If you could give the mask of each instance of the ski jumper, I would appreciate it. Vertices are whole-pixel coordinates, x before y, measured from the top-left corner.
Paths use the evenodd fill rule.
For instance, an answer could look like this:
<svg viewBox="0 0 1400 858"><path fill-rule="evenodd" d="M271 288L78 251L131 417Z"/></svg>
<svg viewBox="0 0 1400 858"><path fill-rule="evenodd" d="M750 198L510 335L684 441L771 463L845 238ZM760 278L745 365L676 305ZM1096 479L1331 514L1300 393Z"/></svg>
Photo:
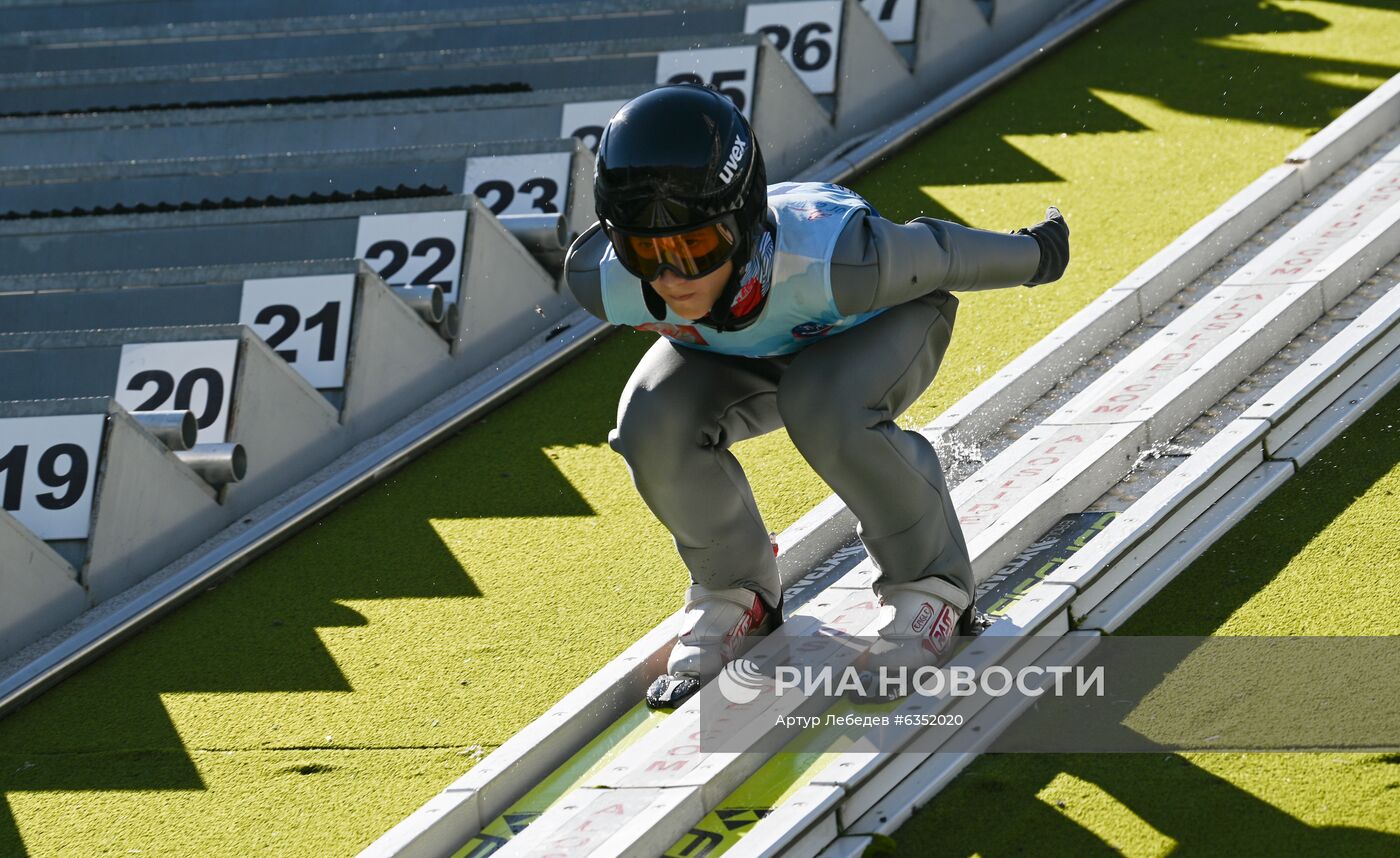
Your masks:
<svg viewBox="0 0 1400 858"><path fill-rule="evenodd" d="M902 226L876 216L863 198L837 185L787 183L768 187L769 231L748 262L737 302L751 289L766 290L758 319L742 329L725 331L677 316L617 261L607 237L595 226L570 248L565 277L579 304L601 319L662 334L635 369L623 393L609 443L626 461L639 494L671 534L694 583L710 589L749 588L774 607L780 599L779 575L765 526L731 444L785 426L798 451L859 519L859 535L880 573L875 585L935 577L949 584L947 599L970 623L975 582L962 533L936 453L928 439L893 422L932 383L951 337L957 301L948 291L1016 286L1032 279L1041 258L1037 242L1031 236L996 233L923 218Z"/></svg>

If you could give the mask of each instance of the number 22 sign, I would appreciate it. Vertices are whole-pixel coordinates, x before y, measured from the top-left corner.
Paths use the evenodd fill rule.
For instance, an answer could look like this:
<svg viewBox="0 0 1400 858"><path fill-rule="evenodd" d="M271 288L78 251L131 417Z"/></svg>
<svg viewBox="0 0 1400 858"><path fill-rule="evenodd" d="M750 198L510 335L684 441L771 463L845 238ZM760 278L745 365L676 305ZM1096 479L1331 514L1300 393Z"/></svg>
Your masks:
<svg viewBox="0 0 1400 858"><path fill-rule="evenodd" d="M455 296L462 266L461 251L465 239L466 211L447 211L365 216L359 219L354 257L365 260L388 285L439 286L446 295Z"/></svg>

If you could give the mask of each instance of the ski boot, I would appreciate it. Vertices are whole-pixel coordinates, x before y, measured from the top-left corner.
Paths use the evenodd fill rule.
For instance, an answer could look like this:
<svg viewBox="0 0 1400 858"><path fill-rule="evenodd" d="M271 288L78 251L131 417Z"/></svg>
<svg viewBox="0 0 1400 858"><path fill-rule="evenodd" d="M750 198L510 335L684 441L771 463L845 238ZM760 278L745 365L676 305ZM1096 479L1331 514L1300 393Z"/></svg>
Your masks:
<svg viewBox="0 0 1400 858"><path fill-rule="evenodd" d="M867 674L863 683L868 687L874 676L883 668L889 671L905 670L907 676L924 667L941 667L950 658L963 610L955 606L965 602L967 597L963 591L940 578L930 577L914 581L878 586L884 621L876 633L877 639L861 660L861 669Z"/></svg>
<svg viewBox="0 0 1400 858"><path fill-rule="evenodd" d="M678 707L707 681L717 676L726 664L744 652L758 637L768 634L782 621L781 605L770 609L754 591L743 588L710 590L695 584L687 589L681 632L668 660L667 672L656 679L646 691L646 703L652 709L672 709Z"/></svg>

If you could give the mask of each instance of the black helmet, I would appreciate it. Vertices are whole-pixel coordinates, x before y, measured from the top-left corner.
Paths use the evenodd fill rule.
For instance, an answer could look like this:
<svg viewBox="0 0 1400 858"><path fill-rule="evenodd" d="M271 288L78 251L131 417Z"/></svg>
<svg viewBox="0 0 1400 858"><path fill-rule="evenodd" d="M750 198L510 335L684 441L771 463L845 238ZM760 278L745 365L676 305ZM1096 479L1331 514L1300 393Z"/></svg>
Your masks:
<svg viewBox="0 0 1400 858"><path fill-rule="evenodd" d="M749 123L729 99L710 88L692 84L677 84L658 88L629 101L614 115L602 133L596 155L595 198L597 215L616 246L618 233L659 236L678 233L717 220L735 231L733 247L727 258L736 259L735 274L711 315L725 318L742 270L766 225L767 183L762 155Z"/></svg>

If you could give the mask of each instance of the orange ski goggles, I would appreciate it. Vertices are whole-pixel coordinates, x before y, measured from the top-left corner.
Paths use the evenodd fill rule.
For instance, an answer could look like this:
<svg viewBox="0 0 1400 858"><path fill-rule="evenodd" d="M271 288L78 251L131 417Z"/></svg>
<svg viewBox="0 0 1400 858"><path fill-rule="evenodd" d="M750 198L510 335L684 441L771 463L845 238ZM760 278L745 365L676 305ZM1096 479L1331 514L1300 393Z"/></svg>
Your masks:
<svg viewBox="0 0 1400 858"><path fill-rule="evenodd" d="M628 271L644 281L654 281L668 268L684 279L694 279L707 275L718 269L733 256L737 245L735 216L728 214L719 219L681 232L664 235L654 235L630 232L607 222L603 224L619 260Z"/></svg>

